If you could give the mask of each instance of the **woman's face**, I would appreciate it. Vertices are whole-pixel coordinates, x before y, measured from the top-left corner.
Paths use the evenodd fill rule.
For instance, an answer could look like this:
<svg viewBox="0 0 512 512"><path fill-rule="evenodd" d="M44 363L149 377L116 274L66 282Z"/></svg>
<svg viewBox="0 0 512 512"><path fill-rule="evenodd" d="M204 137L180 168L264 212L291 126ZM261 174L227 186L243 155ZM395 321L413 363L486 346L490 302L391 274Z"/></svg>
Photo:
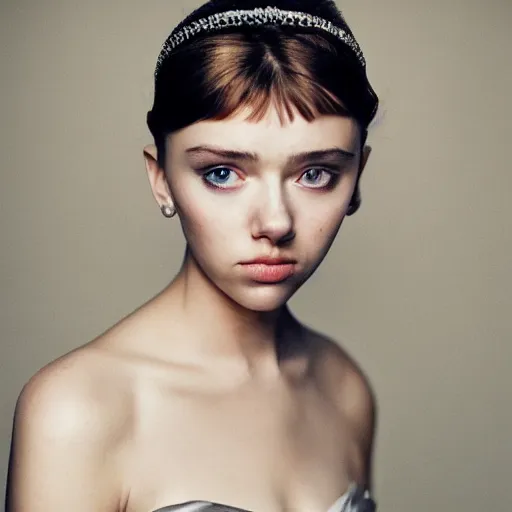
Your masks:
<svg viewBox="0 0 512 512"><path fill-rule="evenodd" d="M359 127L352 118L325 115L309 123L297 113L293 122L281 123L275 110L270 110L264 119L258 122L246 120L247 112L227 120L198 122L170 135L167 142L166 175L160 169L160 179L150 177L157 200L161 203L167 202L163 182L178 213L189 248L190 255L206 277L234 301L251 310L270 311L282 306L311 275L326 255L341 225L356 185L361 163Z"/></svg>

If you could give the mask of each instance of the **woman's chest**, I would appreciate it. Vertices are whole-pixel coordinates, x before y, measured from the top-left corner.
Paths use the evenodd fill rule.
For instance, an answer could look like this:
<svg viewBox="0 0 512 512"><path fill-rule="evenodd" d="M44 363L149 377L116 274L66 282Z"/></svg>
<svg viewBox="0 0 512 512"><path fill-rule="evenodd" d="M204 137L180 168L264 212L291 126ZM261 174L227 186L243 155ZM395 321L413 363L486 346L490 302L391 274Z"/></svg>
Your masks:
<svg viewBox="0 0 512 512"><path fill-rule="evenodd" d="M325 511L357 476L358 455L349 433L337 413L330 405L307 392L295 394L276 390L275 395L264 393L249 393L224 397L200 397L182 396L147 407L144 415L139 418L139 429L134 439L130 477L130 498L126 512L148 512L168 505L196 500L224 503L254 511L277 512L284 510Z"/></svg>

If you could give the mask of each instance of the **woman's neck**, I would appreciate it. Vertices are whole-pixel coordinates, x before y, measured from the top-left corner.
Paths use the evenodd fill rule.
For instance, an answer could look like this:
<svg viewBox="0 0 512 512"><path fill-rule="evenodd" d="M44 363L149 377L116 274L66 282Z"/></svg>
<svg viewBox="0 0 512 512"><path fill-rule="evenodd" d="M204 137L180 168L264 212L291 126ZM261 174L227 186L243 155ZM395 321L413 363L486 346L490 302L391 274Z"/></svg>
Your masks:
<svg viewBox="0 0 512 512"><path fill-rule="evenodd" d="M300 326L285 304L277 310L261 312L246 309L222 292L203 272L192 257L188 254L179 273L162 295L176 313L180 324L180 332L183 327L187 337L187 349L211 360L221 360L240 368L243 373L255 374L263 372L268 373L279 371L280 361L290 344L292 338L299 336Z"/></svg>

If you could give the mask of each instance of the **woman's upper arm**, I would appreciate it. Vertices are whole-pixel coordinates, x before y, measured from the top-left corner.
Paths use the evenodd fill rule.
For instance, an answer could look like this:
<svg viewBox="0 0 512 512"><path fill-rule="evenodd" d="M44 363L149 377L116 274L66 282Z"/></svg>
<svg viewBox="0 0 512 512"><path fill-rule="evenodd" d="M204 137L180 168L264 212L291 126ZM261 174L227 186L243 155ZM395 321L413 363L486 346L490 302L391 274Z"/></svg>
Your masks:
<svg viewBox="0 0 512 512"><path fill-rule="evenodd" d="M112 440L112 433L108 431L105 405L91 393L86 381L77 382L69 378L66 371L48 370L35 376L24 388L18 400L15 415L9 471L6 512L52 512L63 511L84 512L115 512L119 510L119 471L115 471L119 461Z"/></svg>
<svg viewBox="0 0 512 512"><path fill-rule="evenodd" d="M353 361L336 344L330 344L323 359L322 376L327 382L327 388L344 420L348 422L358 448L359 453L360 479L364 481L365 486L371 489L372 485L372 467L373 449L377 418L376 403L374 394L366 377Z"/></svg>
<svg viewBox="0 0 512 512"><path fill-rule="evenodd" d="M346 371L345 384L343 392L345 396L343 409L346 416L351 422L354 427L354 431L357 432L362 456L364 461L364 470L367 489L372 489L373 465L373 448L374 444L377 419L375 397L366 378L362 375L358 369L352 368Z"/></svg>

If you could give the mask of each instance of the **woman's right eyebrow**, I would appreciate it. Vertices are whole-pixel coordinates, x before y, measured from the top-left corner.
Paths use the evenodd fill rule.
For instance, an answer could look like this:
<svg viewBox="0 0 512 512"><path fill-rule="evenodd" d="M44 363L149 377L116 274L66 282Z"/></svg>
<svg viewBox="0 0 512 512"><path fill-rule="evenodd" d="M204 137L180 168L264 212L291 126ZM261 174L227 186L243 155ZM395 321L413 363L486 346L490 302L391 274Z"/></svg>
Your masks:
<svg viewBox="0 0 512 512"><path fill-rule="evenodd" d="M215 146L207 146L203 145L194 147L186 149L186 154L192 156L200 155L204 156L209 154L215 156L228 159L244 160L252 162L257 162L260 160L258 155L255 153L243 151L233 150L222 148Z"/></svg>

